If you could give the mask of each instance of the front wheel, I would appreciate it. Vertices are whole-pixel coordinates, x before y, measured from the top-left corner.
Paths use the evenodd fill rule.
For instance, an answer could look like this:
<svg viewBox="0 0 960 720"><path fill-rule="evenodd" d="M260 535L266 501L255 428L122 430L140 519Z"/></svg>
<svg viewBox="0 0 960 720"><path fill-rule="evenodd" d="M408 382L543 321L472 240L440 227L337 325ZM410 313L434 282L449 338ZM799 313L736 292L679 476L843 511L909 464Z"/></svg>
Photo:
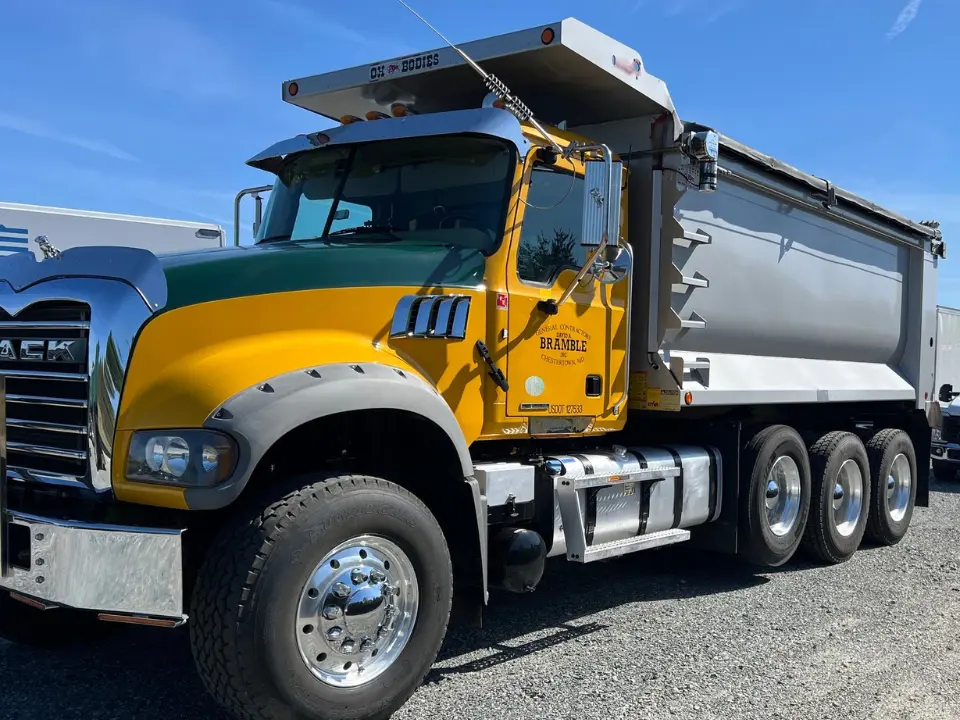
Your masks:
<svg viewBox="0 0 960 720"><path fill-rule="evenodd" d="M351 720L388 718L413 694L434 661L446 631L452 599L452 565L443 533L430 511L410 493L384 480L365 476L313 477L294 483L298 488L275 501L236 515L207 552L192 599L191 638L196 663L208 691L237 717L267 720Z"/></svg>

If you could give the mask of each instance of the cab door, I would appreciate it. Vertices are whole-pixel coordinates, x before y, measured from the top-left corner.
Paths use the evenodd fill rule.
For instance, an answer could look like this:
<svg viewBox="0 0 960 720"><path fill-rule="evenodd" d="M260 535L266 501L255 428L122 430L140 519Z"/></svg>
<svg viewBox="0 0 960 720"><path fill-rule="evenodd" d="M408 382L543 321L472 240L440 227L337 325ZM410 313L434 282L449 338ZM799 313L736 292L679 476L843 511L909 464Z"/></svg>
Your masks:
<svg viewBox="0 0 960 720"><path fill-rule="evenodd" d="M560 158L551 163L542 161L533 153L531 169L521 193L521 226L514 230L507 274L509 293L507 359L507 416L596 418L607 415L626 404L626 315L630 283L625 281L605 286L588 273L569 298L551 316L537 306L542 301L559 300L595 248L581 246L585 197L584 164ZM615 248L619 232L611 232L610 242Z"/></svg>

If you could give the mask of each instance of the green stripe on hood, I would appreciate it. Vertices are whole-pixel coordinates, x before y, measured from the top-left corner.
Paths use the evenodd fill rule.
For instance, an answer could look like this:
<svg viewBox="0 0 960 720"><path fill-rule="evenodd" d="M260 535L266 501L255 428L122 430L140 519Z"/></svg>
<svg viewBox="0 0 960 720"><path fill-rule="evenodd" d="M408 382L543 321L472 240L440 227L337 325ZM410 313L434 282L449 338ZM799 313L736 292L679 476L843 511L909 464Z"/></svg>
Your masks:
<svg viewBox="0 0 960 720"><path fill-rule="evenodd" d="M315 242L274 242L266 245L209 249L159 256L168 284L168 298L164 311L193 304L246 296L314 289L387 286L475 288L482 283L486 260L481 252L473 249L403 242L390 244L353 242L337 245Z"/></svg>

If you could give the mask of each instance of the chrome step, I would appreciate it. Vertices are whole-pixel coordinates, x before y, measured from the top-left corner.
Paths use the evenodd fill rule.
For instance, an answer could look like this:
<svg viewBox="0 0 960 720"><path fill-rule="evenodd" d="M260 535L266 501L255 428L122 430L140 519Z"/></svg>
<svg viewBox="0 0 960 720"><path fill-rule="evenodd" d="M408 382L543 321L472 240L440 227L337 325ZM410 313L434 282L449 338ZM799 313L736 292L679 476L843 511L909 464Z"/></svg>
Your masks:
<svg viewBox="0 0 960 720"><path fill-rule="evenodd" d="M601 560L643 550L655 548L686 541L690 539L690 532L682 529L669 529L661 531L592 546L586 549L584 556L580 559L575 557L573 561L585 563Z"/></svg>
<svg viewBox="0 0 960 720"><path fill-rule="evenodd" d="M615 447L611 451L555 456L546 459L546 470L554 476L556 493L567 560L574 562L589 562L688 539L689 531L674 529L645 533L642 524L638 534L626 538L593 544L596 526L585 520L591 502L590 497L610 487L623 486L625 493L649 492L650 487L668 479L681 478L681 470L676 459L665 452L645 451Z"/></svg>

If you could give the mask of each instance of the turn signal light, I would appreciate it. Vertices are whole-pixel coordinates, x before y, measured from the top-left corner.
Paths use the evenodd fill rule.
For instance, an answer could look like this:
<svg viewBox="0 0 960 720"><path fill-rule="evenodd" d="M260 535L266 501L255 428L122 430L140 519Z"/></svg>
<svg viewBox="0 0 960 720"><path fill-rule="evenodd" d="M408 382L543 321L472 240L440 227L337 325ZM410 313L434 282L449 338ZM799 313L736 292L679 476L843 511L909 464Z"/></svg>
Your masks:
<svg viewBox="0 0 960 720"><path fill-rule="evenodd" d="M390 116L382 112L373 110L366 112L365 116L368 121L379 119L389 119Z"/></svg>
<svg viewBox="0 0 960 720"><path fill-rule="evenodd" d="M391 112L394 117L405 117L415 115L418 113L406 105L401 103L393 103L391 106Z"/></svg>
<svg viewBox="0 0 960 720"><path fill-rule="evenodd" d="M341 124L346 125L351 124L355 122L361 122L362 118L353 115L344 115L340 117Z"/></svg>

